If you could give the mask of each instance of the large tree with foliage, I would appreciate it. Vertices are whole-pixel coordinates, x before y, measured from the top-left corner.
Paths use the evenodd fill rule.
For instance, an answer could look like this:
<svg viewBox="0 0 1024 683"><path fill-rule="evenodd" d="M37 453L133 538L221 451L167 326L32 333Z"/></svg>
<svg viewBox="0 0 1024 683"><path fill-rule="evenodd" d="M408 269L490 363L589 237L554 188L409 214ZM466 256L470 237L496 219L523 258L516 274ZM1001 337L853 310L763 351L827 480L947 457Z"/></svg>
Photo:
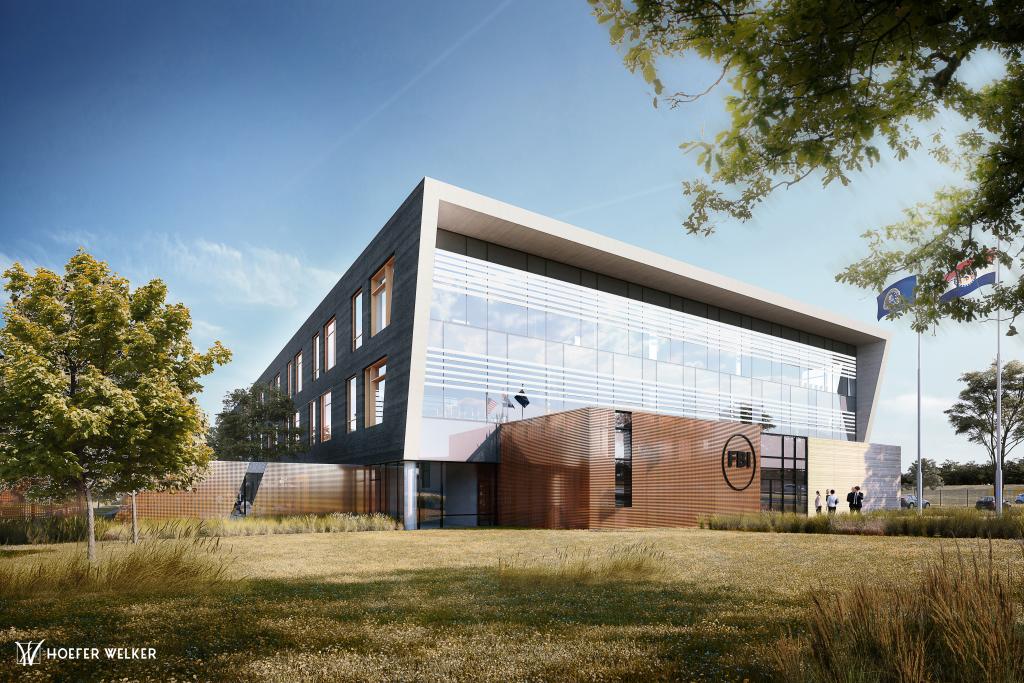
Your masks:
<svg viewBox="0 0 1024 683"><path fill-rule="evenodd" d="M202 389L199 379L230 359L230 352L217 342L205 353L196 352L189 337L191 317L185 305L165 303L167 288L159 279L132 290L128 281L111 272L108 266L81 250L67 262L63 275L41 268L30 274L17 262L3 274L10 299L3 311L5 325L0 332L0 447L0 480L25 486L31 496L64 498L78 495L86 501L88 524L88 553L91 561L96 561L93 503L95 495L117 495L143 488L171 488L189 485L202 471L212 453L203 438L207 423L194 395Z"/></svg>
<svg viewBox="0 0 1024 683"><path fill-rule="evenodd" d="M294 403L287 393L274 386L257 383L248 388L237 389L227 394L223 401L223 411L218 414L216 425L209 432L208 442L217 458L224 460L250 460L257 459L272 460L306 450L297 430L293 428Z"/></svg>
<svg viewBox="0 0 1024 683"><path fill-rule="evenodd" d="M815 176L823 183L849 183L855 174L880 161L885 148L900 161L921 147L963 171L964 184L941 190L931 204L909 211L905 221L868 231L869 255L840 274L838 280L879 291L897 271L920 274L916 305L892 315L913 314L913 327L922 330L943 317L966 321L987 316L1000 307L1016 317L1024 308L1024 284L1009 284L987 291L983 296L939 302L947 274L968 258L972 269L986 265L999 237L1002 241L1001 261L1008 265L1019 257L1024 197L1024 4L1017 0L878 0L837 2L830 0L589 0L599 22L608 24L612 43L624 47L626 67L643 75L659 100L678 106L699 98L724 82L732 89L725 100L731 124L708 140L689 141L682 147L695 151L709 177L682 184L692 204L683 225L690 233L710 234L719 218L748 221L758 205L775 192ZM699 57L721 68L718 80L693 92L670 92L659 79L659 60ZM978 55L992 56L1004 67L998 76L975 88L963 80L963 65ZM933 123L941 112L950 112L964 121L957 131L946 132Z"/></svg>
<svg viewBox="0 0 1024 683"><path fill-rule="evenodd" d="M963 373L959 380L965 385L959 395L959 400L950 408L944 411L957 434L965 435L969 441L984 447L994 466L997 455L1005 465L1007 455L1024 440L1024 362L1011 361L1003 365L1002 378L1002 432L998 444L996 437L996 372L994 364L984 371Z"/></svg>

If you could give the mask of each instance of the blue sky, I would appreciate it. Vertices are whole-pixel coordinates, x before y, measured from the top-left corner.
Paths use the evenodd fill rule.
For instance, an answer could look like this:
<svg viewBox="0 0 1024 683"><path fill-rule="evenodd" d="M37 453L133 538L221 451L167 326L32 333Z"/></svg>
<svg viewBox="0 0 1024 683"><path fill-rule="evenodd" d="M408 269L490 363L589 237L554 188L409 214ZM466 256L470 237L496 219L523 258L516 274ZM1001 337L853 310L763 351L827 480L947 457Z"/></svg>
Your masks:
<svg viewBox="0 0 1024 683"><path fill-rule="evenodd" d="M923 155L900 164L885 160L845 188L810 180L771 199L748 225L725 224L710 238L689 237L679 227L687 206L678 183L700 175L692 159L678 151L680 141L711 136L723 126L722 91L684 109L655 109L643 80L628 73L584 2L280 3L33 3L1 1L0 12L0 262L57 268L82 244L135 283L159 276L193 312L197 345L221 339L236 357L207 380L202 405L215 413L225 391L251 382L418 181L428 175L867 321L874 320L874 295L834 283L834 274L863 253L861 232L900 218L900 212L957 177ZM949 325L925 339L924 456L983 460L984 452L951 433L941 412L955 398L959 373L983 367L994 357L994 324ZM914 455L915 338L899 323L885 323L895 334L872 440L903 445L905 463ZM696 92L714 80L714 69L693 59L665 67L670 86ZM980 82L998 72L998 64L983 59L967 66L967 77ZM1005 356L1019 358L1020 342L1007 339Z"/></svg>

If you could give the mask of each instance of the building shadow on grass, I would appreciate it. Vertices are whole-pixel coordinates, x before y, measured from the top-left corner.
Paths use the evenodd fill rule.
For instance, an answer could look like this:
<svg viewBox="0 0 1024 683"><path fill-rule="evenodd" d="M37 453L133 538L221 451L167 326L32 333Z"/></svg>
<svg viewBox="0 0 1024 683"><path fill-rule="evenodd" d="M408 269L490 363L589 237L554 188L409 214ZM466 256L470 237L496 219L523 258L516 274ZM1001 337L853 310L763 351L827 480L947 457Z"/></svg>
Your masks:
<svg viewBox="0 0 1024 683"><path fill-rule="evenodd" d="M41 663L52 680L82 680L95 678L237 680L288 680L286 662L297 679L463 680L500 679L560 680L590 678L586 666L599 668L604 679L655 679L762 680L771 675L755 655L791 627L762 595L653 580L631 581L505 580L495 566L397 571L369 581L347 582L326 577L278 580L259 579L229 584L194 595L63 595L8 602L0 607L0 618L10 630L0 633L0 647L14 652L13 640L47 638L47 646L101 646L156 647L156 661L65 661ZM388 662L388 674L371 675L382 660ZM0 676L11 681L21 673L9 669ZM314 668L299 675L306 663Z"/></svg>

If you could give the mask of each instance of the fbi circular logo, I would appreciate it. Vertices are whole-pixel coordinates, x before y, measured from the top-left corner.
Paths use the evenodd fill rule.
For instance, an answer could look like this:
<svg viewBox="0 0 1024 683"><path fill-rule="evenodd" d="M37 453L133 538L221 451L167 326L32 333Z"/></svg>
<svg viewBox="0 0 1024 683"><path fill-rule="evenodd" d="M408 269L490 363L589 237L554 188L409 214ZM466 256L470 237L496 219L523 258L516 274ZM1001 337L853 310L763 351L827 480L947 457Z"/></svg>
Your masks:
<svg viewBox="0 0 1024 683"><path fill-rule="evenodd" d="M728 486L734 490L741 491L749 487L753 481L756 470L756 453L752 443L744 434L734 434L726 442L722 449L721 464L723 477Z"/></svg>

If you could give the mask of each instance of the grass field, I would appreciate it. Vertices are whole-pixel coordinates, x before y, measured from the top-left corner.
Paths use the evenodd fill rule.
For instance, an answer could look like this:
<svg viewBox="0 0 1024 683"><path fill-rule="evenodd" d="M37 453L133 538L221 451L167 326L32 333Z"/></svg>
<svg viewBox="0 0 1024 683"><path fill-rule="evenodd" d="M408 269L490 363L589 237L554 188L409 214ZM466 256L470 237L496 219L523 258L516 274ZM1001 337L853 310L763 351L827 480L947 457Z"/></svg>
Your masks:
<svg viewBox="0 0 1024 683"><path fill-rule="evenodd" d="M1 676L9 680L243 680L247 681L338 680L734 680L771 678L773 645L801 623L812 595L865 580L875 584L912 580L942 548L955 553L954 544L938 539L764 534L695 530L605 531L480 530L277 535L220 539L232 580L185 595L155 592L131 595L69 591L0 601ZM506 566L542 566L561 553L599 556L609 548L639 543L657 549L661 570L630 576L628 567L605 575L552 578L499 572L499 557ZM14 665L14 641L41 638L50 646L113 646L156 647L158 657L153 662L61 661L26 668ZM12 547L0 552L0 568L51 560L66 552L84 552L79 545ZM997 540L992 547L999 563L1021 563L1020 543ZM110 542L100 552L118 552ZM974 541L960 548L979 548Z"/></svg>

